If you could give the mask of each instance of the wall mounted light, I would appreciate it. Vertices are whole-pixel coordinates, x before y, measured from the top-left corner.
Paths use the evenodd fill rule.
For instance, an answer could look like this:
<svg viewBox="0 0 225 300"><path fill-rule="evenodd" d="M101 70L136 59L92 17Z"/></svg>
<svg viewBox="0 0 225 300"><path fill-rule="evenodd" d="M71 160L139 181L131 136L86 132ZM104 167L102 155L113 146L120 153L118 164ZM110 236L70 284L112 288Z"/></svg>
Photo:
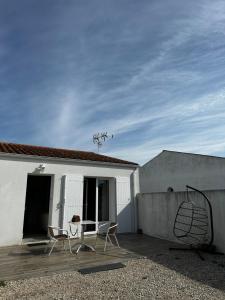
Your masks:
<svg viewBox="0 0 225 300"><path fill-rule="evenodd" d="M38 170L43 172L45 170L46 166L44 163L42 165L41 163L37 169L38 169Z"/></svg>

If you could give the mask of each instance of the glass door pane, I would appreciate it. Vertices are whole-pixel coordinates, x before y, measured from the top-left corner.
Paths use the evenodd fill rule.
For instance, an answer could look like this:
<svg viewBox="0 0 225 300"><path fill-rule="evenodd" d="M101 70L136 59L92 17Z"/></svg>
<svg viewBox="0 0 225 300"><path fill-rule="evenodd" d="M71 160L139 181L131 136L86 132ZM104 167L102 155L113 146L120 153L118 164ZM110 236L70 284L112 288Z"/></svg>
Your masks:
<svg viewBox="0 0 225 300"><path fill-rule="evenodd" d="M84 180L83 199L83 220L90 220L95 221L96 219L96 178L85 178ZM85 232L90 231L95 231L95 225L86 225L84 229Z"/></svg>
<svg viewBox="0 0 225 300"><path fill-rule="evenodd" d="M100 180L99 178L98 183L98 221L109 221L109 181L107 180Z"/></svg>

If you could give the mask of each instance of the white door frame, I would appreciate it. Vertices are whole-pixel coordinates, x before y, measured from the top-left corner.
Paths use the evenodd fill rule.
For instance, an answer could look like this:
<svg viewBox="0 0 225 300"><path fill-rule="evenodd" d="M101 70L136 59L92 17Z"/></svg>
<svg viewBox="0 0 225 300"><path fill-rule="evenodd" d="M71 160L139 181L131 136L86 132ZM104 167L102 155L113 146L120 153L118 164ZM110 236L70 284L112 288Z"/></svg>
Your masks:
<svg viewBox="0 0 225 300"><path fill-rule="evenodd" d="M90 177L84 176L84 178L95 178L96 180L96 210L95 219L96 223L95 230L93 231L88 231L84 233L85 235L96 234L97 232L99 223L98 218L98 204L99 200L98 197L99 199L98 186L99 180L108 180L108 181L112 178L110 177Z"/></svg>

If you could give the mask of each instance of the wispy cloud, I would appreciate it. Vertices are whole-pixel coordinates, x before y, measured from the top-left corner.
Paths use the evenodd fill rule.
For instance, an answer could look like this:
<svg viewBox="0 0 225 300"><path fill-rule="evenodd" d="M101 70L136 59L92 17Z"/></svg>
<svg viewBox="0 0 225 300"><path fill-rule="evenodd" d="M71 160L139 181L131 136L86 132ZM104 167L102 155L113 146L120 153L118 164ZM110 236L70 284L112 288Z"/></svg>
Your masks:
<svg viewBox="0 0 225 300"><path fill-rule="evenodd" d="M189 1L185 3L178 0L164 1L103 1L85 3L80 1L64 3L59 0L34 3L34 1L22 0L19 5L11 4L4 0L0 4L0 114L1 120L0 139L53 146L75 148L95 151L96 147L92 143L92 134L105 130L116 135L114 139L106 143L102 149L103 153L143 163L164 149L223 155L225 151L225 127L223 122L225 115L224 65L225 49L225 1Z"/></svg>

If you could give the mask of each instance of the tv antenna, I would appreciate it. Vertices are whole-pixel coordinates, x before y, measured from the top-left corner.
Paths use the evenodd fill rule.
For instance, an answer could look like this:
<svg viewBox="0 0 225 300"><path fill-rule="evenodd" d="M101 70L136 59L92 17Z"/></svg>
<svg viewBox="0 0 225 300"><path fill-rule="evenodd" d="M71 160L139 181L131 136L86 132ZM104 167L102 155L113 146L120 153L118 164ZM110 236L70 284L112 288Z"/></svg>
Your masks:
<svg viewBox="0 0 225 300"><path fill-rule="evenodd" d="M102 133L97 133L93 135L93 143L96 144L97 144L98 149L98 153L103 144L106 140L111 139L115 136L111 135L110 135L106 132L100 132Z"/></svg>

